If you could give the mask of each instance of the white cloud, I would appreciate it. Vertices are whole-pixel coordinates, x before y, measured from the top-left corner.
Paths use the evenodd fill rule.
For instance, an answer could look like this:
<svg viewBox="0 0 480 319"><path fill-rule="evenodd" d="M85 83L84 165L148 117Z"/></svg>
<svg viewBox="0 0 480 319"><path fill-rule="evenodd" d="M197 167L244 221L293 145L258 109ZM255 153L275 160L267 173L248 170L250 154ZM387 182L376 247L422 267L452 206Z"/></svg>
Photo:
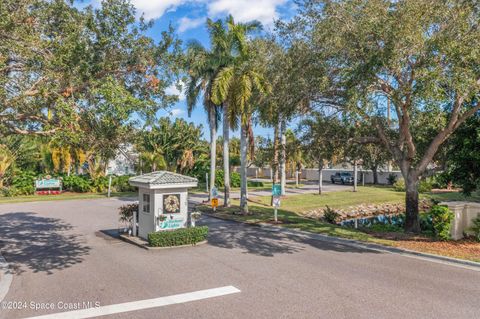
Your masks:
<svg viewBox="0 0 480 319"><path fill-rule="evenodd" d="M173 10L177 7L189 1L187 0L132 0L131 2L136 8L139 15L144 13L144 17L148 20L152 19L156 19L162 16L165 12L169 10Z"/></svg>
<svg viewBox="0 0 480 319"><path fill-rule="evenodd" d="M226 14L231 14L238 22L246 22L256 20L267 26L271 26L274 20L279 18L278 7L286 4L289 0L132 0L132 4L136 7L139 15L144 14L146 19L155 19L160 18L166 11L174 10L178 7L187 4L205 6L209 17L216 18ZM185 17L180 20L179 32L183 32L188 29L197 27L202 23L204 19L192 19Z"/></svg>
<svg viewBox="0 0 480 319"><path fill-rule="evenodd" d="M181 33L186 31L187 30L195 28L205 23L206 19L207 18L202 17L193 19L191 19L187 17L184 17L179 20L179 26L178 31Z"/></svg>
<svg viewBox="0 0 480 319"><path fill-rule="evenodd" d="M177 95L180 102L186 99L186 97L183 91L183 89L185 86L185 84L184 83L180 81L179 86L180 84L181 89L178 89L176 84L173 84L169 86L165 89L165 93L168 95Z"/></svg>
<svg viewBox="0 0 480 319"><path fill-rule="evenodd" d="M179 108L175 108L173 109L169 112L170 116L175 117L177 117L184 114L185 112L185 111Z"/></svg>
<svg viewBox="0 0 480 319"><path fill-rule="evenodd" d="M231 14L238 22L246 22L256 20L267 26L272 25L275 19L278 19L277 7L285 4L288 0L212 0L207 4L209 16L217 16L223 14Z"/></svg>

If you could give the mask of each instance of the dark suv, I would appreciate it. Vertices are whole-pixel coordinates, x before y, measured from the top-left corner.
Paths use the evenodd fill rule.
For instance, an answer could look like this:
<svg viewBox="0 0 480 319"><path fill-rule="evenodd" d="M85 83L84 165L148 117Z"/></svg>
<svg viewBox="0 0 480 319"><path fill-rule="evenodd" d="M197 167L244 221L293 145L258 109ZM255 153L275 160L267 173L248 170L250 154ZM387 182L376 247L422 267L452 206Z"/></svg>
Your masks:
<svg viewBox="0 0 480 319"><path fill-rule="evenodd" d="M354 180L354 179L351 173L347 172L338 172L333 175L331 175L331 181L334 185L336 183L347 184L353 184Z"/></svg>

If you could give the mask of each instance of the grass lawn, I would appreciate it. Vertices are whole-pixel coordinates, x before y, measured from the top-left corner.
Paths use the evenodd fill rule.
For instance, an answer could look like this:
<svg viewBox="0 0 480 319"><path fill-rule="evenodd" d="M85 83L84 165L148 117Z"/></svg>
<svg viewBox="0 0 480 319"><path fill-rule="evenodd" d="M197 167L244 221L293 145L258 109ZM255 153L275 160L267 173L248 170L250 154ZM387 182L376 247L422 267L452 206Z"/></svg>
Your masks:
<svg viewBox="0 0 480 319"><path fill-rule="evenodd" d="M470 195L471 196L466 196L459 192L451 192L433 193L426 195L434 199L440 201L467 201L480 202L480 192L475 192Z"/></svg>
<svg viewBox="0 0 480 319"><path fill-rule="evenodd" d="M107 197L107 193L76 193L67 192L57 195L31 195L11 197L0 197L0 204L5 203L33 202L40 201L54 201L63 200L86 199L98 199ZM137 196L137 193L129 192L120 193L112 192L111 197L131 197Z"/></svg>
<svg viewBox="0 0 480 319"><path fill-rule="evenodd" d="M315 194L304 194L285 197L281 201L281 208L291 212L298 213L307 212L314 209L323 208L327 205L333 208L347 208L351 206L368 203L374 204L404 202L404 193L394 191L392 188L384 187L359 187L357 192L349 191L328 192L321 195ZM269 195L264 197L255 197L251 199L256 202L254 203L261 205L270 206L271 197Z"/></svg>
<svg viewBox="0 0 480 319"><path fill-rule="evenodd" d="M393 232L389 233L357 230L330 224L319 220L303 217L300 213L327 206L338 208L344 208L361 204L404 202L404 192L396 192L390 187L370 187L360 187L358 192L347 191L326 193L322 195L308 194L289 196L282 199L281 207L278 211L279 226L338 237L398 247L423 252L437 254L480 262L480 243L468 240L445 242L436 241L428 235L409 235L402 232ZM231 209L219 207L214 214L210 206L198 206L201 211L226 219L250 224L265 223L272 223L274 211L270 205L270 196L265 197L252 197L253 202L249 202L249 215L243 215L239 214L238 200L233 200ZM459 200L459 193L444 193L442 194L425 194L421 197L430 197L439 200Z"/></svg>

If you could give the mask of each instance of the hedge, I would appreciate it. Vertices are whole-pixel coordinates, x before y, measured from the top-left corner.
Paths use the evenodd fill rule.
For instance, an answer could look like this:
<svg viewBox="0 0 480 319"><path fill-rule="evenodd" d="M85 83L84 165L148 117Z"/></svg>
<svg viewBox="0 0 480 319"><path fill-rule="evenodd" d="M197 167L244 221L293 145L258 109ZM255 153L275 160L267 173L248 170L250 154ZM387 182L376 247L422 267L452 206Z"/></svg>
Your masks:
<svg viewBox="0 0 480 319"><path fill-rule="evenodd" d="M148 236L148 240L149 246L154 247L166 247L186 245L194 245L199 242L206 240L208 233L208 226L202 226L198 227L182 228L170 231L164 231L149 233Z"/></svg>

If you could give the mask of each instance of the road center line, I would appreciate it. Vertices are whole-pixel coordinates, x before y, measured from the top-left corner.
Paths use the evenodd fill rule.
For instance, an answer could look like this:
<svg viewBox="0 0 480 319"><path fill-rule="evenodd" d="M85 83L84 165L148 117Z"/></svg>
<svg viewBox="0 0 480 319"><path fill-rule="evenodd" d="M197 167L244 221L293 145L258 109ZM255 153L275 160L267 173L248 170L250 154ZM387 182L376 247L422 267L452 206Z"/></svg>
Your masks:
<svg viewBox="0 0 480 319"><path fill-rule="evenodd" d="M233 286L225 286L223 287L215 288L180 294L156 298L110 305L93 308L70 311L27 318L28 319L78 319L89 318L120 313L159 307L211 298L241 292L240 290Z"/></svg>

